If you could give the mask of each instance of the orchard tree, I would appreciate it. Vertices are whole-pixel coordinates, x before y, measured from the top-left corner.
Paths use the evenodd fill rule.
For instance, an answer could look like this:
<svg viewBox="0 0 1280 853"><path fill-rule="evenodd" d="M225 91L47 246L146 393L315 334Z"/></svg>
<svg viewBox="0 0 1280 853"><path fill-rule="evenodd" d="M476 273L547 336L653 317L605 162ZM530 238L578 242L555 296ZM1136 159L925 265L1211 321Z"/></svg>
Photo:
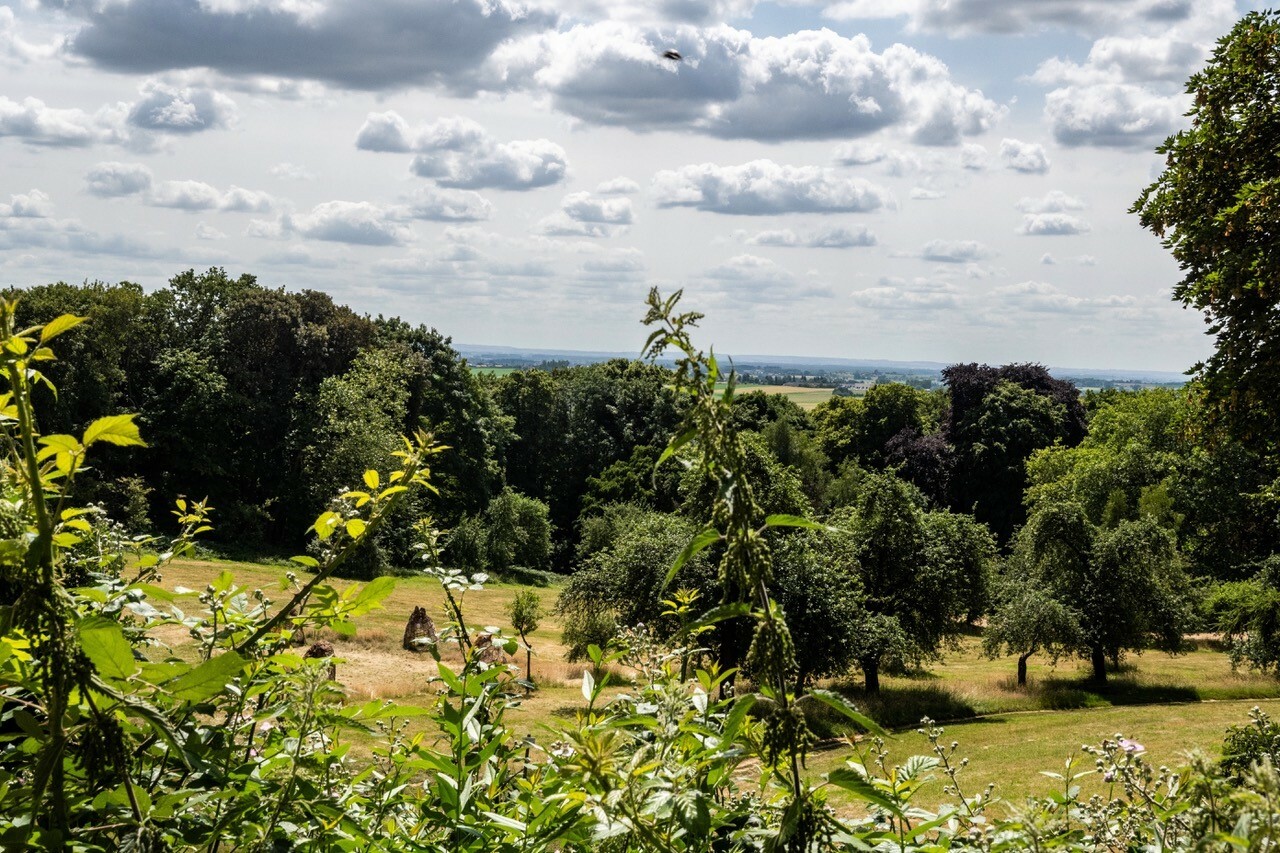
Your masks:
<svg viewBox="0 0 1280 853"><path fill-rule="evenodd" d="M532 649L528 636L538 629L540 620L543 615L540 596L531 590L519 591L509 604L507 610L512 625L519 635L526 651L526 668L525 681L532 683L531 666Z"/></svg>
<svg viewBox="0 0 1280 853"><path fill-rule="evenodd" d="M1156 150L1166 158L1165 170L1141 195L1132 209L1177 259L1184 276L1174 287L1174 299L1203 312L1216 344L1214 354L1199 368L1211 403L1235 436L1258 448L1274 450L1280 437L1280 394L1280 262L1278 223L1280 219L1280 11L1248 13L1219 43L1208 65L1189 79L1186 90L1192 98L1190 127L1170 137Z"/></svg>
<svg viewBox="0 0 1280 853"><path fill-rule="evenodd" d="M1055 631L1040 634L1039 645L1066 648L1091 662L1094 681L1105 682L1107 659L1118 662L1126 652L1154 648L1173 652L1181 649L1183 633L1191 618L1186 595L1187 583L1171 533L1149 518L1121 522L1111 530L1092 524L1083 508L1075 502L1042 505L1023 527L1015 544L1015 558L1022 566L1016 582L1079 615L1075 625L1047 622Z"/></svg>
<svg viewBox="0 0 1280 853"><path fill-rule="evenodd" d="M774 575L772 587L775 598L784 611L796 650L796 684L798 693L814 678L843 675L857 661L854 644L849 641L859 631L859 620L864 614L852 538L846 532L806 531L800 534L782 537L774 551Z"/></svg>
<svg viewBox="0 0 1280 853"><path fill-rule="evenodd" d="M1017 563L997 586L992 613L983 634L983 652L991 659L1007 655L1017 655L1017 684L1024 687L1027 682L1027 665L1029 658L1039 653L1046 653L1054 664L1083 645L1081 626L1083 619L1079 613L1055 597L1049 589L1036 583L1036 578L1027 574Z"/></svg>
<svg viewBox="0 0 1280 853"><path fill-rule="evenodd" d="M869 474L864 478L856 504L833 514L828 523L851 533L852 559L849 567L856 575L861 591L858 627L850 638L869 693L879 691L879 673L884 666L905 666L938 657L944 646L958 638L972 604L967 590L976 566L981 566L994 550L991 539L951 519L936 519L922 509L923 498L912 486L890 474Z"/></svg>

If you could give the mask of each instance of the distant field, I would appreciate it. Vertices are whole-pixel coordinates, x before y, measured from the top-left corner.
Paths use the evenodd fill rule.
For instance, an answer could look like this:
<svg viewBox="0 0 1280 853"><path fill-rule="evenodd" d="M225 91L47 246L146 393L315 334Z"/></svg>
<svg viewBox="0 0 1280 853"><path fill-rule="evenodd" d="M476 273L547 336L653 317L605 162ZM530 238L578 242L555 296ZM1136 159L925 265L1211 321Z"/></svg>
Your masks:
<svg viewBox="0 0 1280 853"><path fill-rule="evenodd" d="M504 367L472 366L470 369L477 374L483 374L496 376L500 377L508 375L521 369L520 368Z"/></svg>
<svg viewBox="0 0 1280 853"><path fill-rule="evenodd" d="M754 391L761 391L768 394L780 394L788 398L803 408L809 410L830 399L834 389L830 388L810 388L776 385L763 385L741 384L737 386L737 393L746 393Z"/></svg>

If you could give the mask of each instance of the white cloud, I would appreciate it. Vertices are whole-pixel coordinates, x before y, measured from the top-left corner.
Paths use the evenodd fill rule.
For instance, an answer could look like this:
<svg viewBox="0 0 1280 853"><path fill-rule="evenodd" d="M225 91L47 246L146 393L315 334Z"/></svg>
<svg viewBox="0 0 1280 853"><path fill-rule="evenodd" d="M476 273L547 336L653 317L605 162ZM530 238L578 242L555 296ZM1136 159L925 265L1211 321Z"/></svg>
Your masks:
<svg viewBox="0 0 1280 853"><path fill-rule="evenodd" d="M93 166L85 176L87 192L102 197L118 197L139 194L151 189L153 179L151 171L141 164L116 162L102 162Z"/></svg>
<svg viewBox="0 0 1280 853"><path fill-rule="evenodd" d="M282 162L272 166L268 171L271 176L284 180L299 181L316 181L316 175L303 166L288 162Z"/></svg>
<svg viewBox="0 0 1280 853"><path fill-rule="evenodd" d="M824 15L837 20L906 17L911 29L958 35L979 33L1000 34L1025 34L1051 28L1067 29L1092 34L1122 27L1157 22L1168 24L1186 20L1196 13L1196 6L1205 0L845 0L825 8ZM1221 5L1220 0L1207 0L1213 5Z"/></svg>
<svg viewBox="0 0 1280 853"><path fill-rule="evenodd" d="M491 188L510 190L526 190L558 183L567 176L568 162L564 148L546 139L517 140L509 142L498 142L479 124L469 119L453 116L414 128L394 111L370 114L357 133L356 142L357 149L380 152L417 153L410 167L417 176L435 179L440 186L469 189Z"/></svg>
<svg viewBox="0 0 1280 853"><path fill-rule="evenodd" d="M622 195L638 193L641 190L639 184L630 178L622 176L603 182L596 187L595 192L601 195Z"/></svg>
<svg viewBox="0 0 1280 853"><path fill-rule="evenodd" d="M1044 114L1057 142L1069 146L1150 147L1174 131L1180 123L1186 100L1180 95L1162 96L1142 87L1126 84L1100 84L1089 86L1072 86L1052 91L1046 97Z"/></svg>
<svg viewBox="0 0 1280 853"><path fill-rule="evenodd" d="M711 285L711 290L729 299L732 303L783 304L802 299L820 298L827 299L835 295L829 285L812 277L801 279L769 259L749 254L741 254L704 271L702 278Z"/></svg>
<svg viewBox="0 0 1280 853"><path fill-rule="evenodd" d="M206 183L193 180L171 180L158 183L148 196L148 203L154 206L173 208L190 211L214 210L221 205L223 194L216 188Z"/></svg>
<svg viewBox="0 0 1280 853"><path fill-rule="evenodd" d="M142 98L129 108L128 121L131 125L150 131L178 134L188 134L227 126L237 113L234 101L212 89L200 87L173 88L150 80L141 89Z"/></svg>
<svg viewBox="0 0 1280 853"><path fill-rule="evenodd" d="M11 195L9 203L5 204L0 203L0 217L6 218L10 217L28 219L46 219L53 216L54 210L50 197L40 189L32 189L28 193Z"/></svg>
<svg viewBox="0 0 1280 853"><path fill-rule="evenodd" d="M110 128L99 116L92 116L79 109L60 109L49 107L40 99L28 97L20 103L0 95L0 137L16 137L31 145L58 147L85 147L105 140L112 135Z"/></svg>
<svg viewBox="0 0 1280 853"><path fill-rule="evenodd" d="M260 213L269 212L276 204L274 198L266 193L249 190L235 186L224 192L204 182L193 180L168 180L154 185L145 195L146 203L152 206L177 209L190 212L215 210Z"/></svg>
<svg viewBox="0 0 1280 853"><path fill-rule="evenodd" d="M909 280L897 277L882 277L875 286L853 291L851 296L853 307L893 315L927 315L933 312L959 308L964 300L964 294L950 282L921 278Z"/></svg>
<svg viewBox="0 0 1280 853"><path fill-rule="evenodd" d="M1058 213L1075 210L1083 210L1086 206L1084 201L1059 190L1053 190L1040 198L1024 197L1016 204L1017 209L1025 213Z"/></svg>
<svg viewBox="0 0 1280 853"><path fill-rule="evenodd" d="M566 196L562 203L562 209L566 215L577 221L618 225L630 224L633 220L633 212L631 200L627 198L605 197L598 197L586 192L581 192Z"/></svg>
<svg viewBox="0 0 1280 853"><path fill-rule="evenodd" d="M757 160L738 166L721 166L710 163L686 166L678 170L658 172L653 179L654 195L660 207L689 207L722 214L765 215L807 212L812 213L867 212L894 205L893 197L886 189L860 178L846 177L822 167L780 165L769 160Z"/></svg>
<svg viewBox="0 0 1280 853"><path fill-rule="evenodd" d="M991 249L978 241L968 240L943 240L939 239L930 241L921 248L919 257L924 260L945 263L966 263L986 259L992 257L994 253Z"/></svg>
<svg viewBox="0 0 1280 853"><path fill-rule="evenodd" d="M354 202L337 200L319 204L306 214L296 214L283 220L284 232L295 232L310 239L359 245L376 246L400 245L409 241L412 236L410 231L396 221L393 215L380 206L367 202Z"/></svg>
<svg viewBox="0 0 1280 853"><path fill-rule="evenodd" d="M918 200L938 200L946 197L947 193L944 191L918 186L914 186L910 192L910 198Z"/></svg>
<svg viewBox="0 0 1280 853"><path fill-rule="evenodd" d="M1108 310L1130 308L1137 304L1136 297L1125 295L1114 295L1097 298L1073 296L1048 283L1033 281L1019 283L995 288L991 294L1004 308L1012 308L1035 314L1092 314Z"/></svg>
<svg viewBox="0 0 1280 853"><path fill-rule="evenodd" d="M750 234L746 232L738 232L739 239L749 245L795 248L850 248L875 246L878 242L876 235L865 226L857 226L856 228L840 227L824 228L806 232L797 232L791 229L766 230Z"/></svg>
<svg viewBox="0 0 1280 853"><path fill-rule="evenodd" d="M989 153L984 146L974 143L968 143L961 148L960 160L962 168L973 171L982 171L989 167Z"/></svg>
<svg viewBox="0 0 1280 853"><path fill-rule="evenodd" d="M195 237L200 240L213 241L226 239L227 235L223 232L207 223L202 221L197 226L194 232Z"/></svg>
<svg viewBox="0 0 1280 853"><path fill-rule="evenodd" d="M999 153L1005 168L1024 173L1042 174L1048 172L1051 164L1042 145L1024 142L1020 140L1011 138L1004 138L1000 144Z"/></svg>
<svg viewBox="0 0 1280 853"><path fill-rule="evenodd" d="M660 32L612 21L587 24L514 42L496 52L487 85L496 88L526 87L549 92L557 109L591 123L625 125L639 131L669 128L692 130L722 138L770 141L849 138L899 126L918 144L954 145L961 137L986 131L1006 114L1006 108L953 81L947 67L937 58L897 43L876 54L866 36L843 37L827 29L801 31L779 37L755 38L750 33L724 26L702 28L682 27ZM662 59L662 51L675 44L685 58L678 64Z"/></svg>
<svg viewBox="0 0 1280 853"><path fill-rule="evenodd" d="M1091 226L1086 222L1070 214L1054 212L1026 214L1018 232L1025 235L1034 236L1062 236L1083 234L1091 230Z"/></svg>
<svg viewBox="0 0 1280 853"><path fill-rule="evenodd" d="M472 191L443 189L428 187L420 190L414 195L410 203L410 217L417 219L435 221L461 222L480 221L489 219L492 213L492 204L480 195Z"/></svg>

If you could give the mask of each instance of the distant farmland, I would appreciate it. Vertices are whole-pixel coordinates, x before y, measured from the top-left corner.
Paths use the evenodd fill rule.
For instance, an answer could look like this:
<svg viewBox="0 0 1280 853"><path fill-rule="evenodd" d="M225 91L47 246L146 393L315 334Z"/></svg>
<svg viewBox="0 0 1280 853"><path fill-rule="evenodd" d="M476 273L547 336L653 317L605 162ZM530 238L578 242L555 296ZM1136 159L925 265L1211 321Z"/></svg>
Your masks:
<svg viewBox="0 0 1280 853"><path fill-rule="evenodd" d="M775 385L756 385L743 383L737 386L736 393L740 394L755 391L761 391L768 394L781 394L796 403L804 409L809 410L830 399L834 388L816 388Z"/></svg>

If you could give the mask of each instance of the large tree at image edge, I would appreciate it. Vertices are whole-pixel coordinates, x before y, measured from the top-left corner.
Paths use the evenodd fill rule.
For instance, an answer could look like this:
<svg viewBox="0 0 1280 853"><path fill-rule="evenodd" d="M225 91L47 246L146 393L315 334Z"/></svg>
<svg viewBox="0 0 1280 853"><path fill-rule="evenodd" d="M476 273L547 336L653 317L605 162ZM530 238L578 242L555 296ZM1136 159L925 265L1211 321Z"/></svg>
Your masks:
<svg viewBox="0 0 1280 853"><path fill-rule="evenodd" d="M1219 44L1206 68L1189 79L1186 90L1193 98L1190 127L1167 139L1156 151L1166 156L1166 169L1141 195L1132 210L1175 256L1185 277L1173 289L1174 298L1203 312L1215 341L1215 352L1199 368L1211 404L1236 437L1263 450L1275 449L1280 408L1280 244L1276 218L1280 215L1280 11L1248 13Z"/></svg>

